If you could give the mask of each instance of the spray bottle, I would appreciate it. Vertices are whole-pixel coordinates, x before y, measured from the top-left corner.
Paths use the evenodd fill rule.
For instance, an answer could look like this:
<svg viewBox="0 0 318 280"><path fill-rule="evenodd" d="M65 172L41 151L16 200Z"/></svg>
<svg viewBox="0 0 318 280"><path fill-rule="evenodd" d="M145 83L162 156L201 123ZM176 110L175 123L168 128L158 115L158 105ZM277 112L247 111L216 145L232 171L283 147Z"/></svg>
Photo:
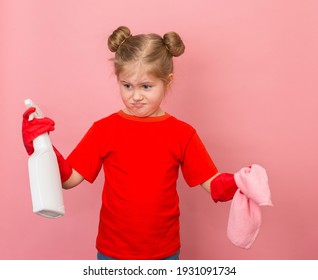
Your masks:
<svg viewBox="0 0 318 280"><path fill-rule="evenodd" d="M33 140L34 152L29 158L28 163L29 176L33 208L33 212L39 215L49 218L56 218L64 215L65 214L62 190L62 186L59 169L55 153L52 146L48 133L44 133ZM29 121L35 118L43 118L43 115L40 109L33 103L31 99L28 99L24 101L26 108L35 107L37 111L30 115Z"/></svg>

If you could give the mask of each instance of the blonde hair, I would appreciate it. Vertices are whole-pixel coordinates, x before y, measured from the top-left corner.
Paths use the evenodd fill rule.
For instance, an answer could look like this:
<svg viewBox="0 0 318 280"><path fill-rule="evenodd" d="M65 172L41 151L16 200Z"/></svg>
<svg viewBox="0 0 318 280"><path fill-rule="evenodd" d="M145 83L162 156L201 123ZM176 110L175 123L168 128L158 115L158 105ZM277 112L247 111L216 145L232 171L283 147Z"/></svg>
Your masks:
<svg viewBox="0 0 318 280"><path fill-rule="evenodd" d="M111 52L115 52L114 64L115 72L117 76L121 73L127 64L133 62L140 62L147 66L148 72L167 83L168 76L173 72L173 62L172 57L177 57L184 53L185 47L179 35L174 32L168 32L162 37L156 34L141 34L133 36L128 27L120 26L108 37L108 47Z"/></svg>

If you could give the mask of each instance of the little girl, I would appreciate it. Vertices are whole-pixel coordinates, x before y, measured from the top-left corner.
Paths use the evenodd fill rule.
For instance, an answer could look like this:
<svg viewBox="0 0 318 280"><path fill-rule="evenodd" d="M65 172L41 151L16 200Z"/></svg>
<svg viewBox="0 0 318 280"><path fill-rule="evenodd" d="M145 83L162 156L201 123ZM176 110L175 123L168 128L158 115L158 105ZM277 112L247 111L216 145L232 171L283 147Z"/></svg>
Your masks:
<svg viewBox="0 0 318 280"><path fill-rule="evenodd" d="M98 259L178 259L180 246L179 229L179 203L176 185L180 166L185 180L190 187L200 185L211 193L214 202L231 200L237 189L233 174L219 173L194 128L170 115L161 108L161 104L173 79L173 57L179 56L184 52L185 46L177 33L169 32L162 37L156 34L140 35L132 35L128 27L118 27L108 39L108 48L115 53L114 62L115 73L118 80L120 94L124 104L124 109L94 123L80 142L66 160L55 148L60 170L63 188L68 189L75 187L84 180L93 183L102 167L105 178L96 247L98 251ZM54 130L54 122L49 118L27 120L36 108L31 108L24 113L23 124L23 140L29 155L33 153L32 139L43 133Z"/></svg>

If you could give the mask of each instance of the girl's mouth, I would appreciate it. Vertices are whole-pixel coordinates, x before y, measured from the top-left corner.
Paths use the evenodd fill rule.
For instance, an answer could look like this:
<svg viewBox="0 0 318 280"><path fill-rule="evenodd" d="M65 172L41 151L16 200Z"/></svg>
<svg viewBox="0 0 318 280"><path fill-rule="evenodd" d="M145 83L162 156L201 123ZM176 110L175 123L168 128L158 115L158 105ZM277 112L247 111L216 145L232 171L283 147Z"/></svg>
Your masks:
<svg viewBox="0 0 318 280"><path fill-rule="evenodd" d="M144 103L136 102L131 104L136 108L141 108L146 104Z"/></svg>

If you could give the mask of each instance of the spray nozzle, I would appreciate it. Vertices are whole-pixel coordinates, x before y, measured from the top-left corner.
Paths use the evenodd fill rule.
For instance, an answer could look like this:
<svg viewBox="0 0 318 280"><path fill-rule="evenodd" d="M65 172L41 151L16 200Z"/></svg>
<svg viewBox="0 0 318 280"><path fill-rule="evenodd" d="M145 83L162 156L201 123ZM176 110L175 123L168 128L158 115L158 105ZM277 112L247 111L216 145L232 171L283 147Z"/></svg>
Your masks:
<svg viewBox="0 0 318 280"><path fill-rule="evenodd" d="M25 101L24 99L24 103L27 109L28 108L35 107L36 109L36 111L32 114L30 115L29 120L32 120L34 118L43 118L43 114L39 107L30 99L26 99Z"/></svg>

